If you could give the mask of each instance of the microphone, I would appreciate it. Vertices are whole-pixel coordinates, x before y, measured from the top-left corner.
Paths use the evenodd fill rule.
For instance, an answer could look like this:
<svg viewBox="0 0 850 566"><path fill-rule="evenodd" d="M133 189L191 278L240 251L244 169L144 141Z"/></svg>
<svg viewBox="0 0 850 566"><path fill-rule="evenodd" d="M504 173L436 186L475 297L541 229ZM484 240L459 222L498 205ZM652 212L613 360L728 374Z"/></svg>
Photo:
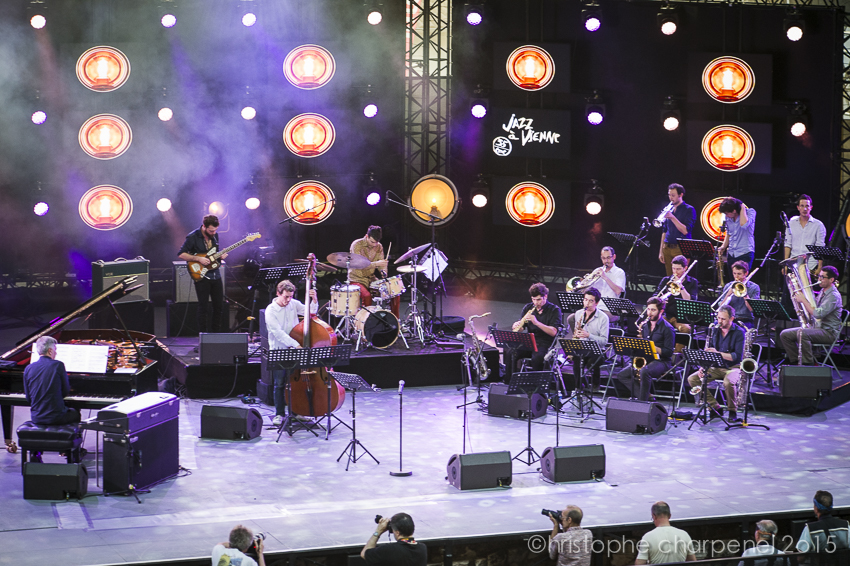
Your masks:
<svg viewBox="0 0 850 566"><path fill-rule="evenodd" d="M378 388L376 384L372 384L371 389L375 392L381 392L381 388Z"/></svg>
<svg viewBox="0 0 850 566"><path fill-rule="evenodd" d="M400 396L402 393L405 385L405 381L404 380L400 380L399 382L398 393Z"/></svg>
<svg viewBox="0 0 850 566"><path fill-rule="evenodd" d="M556 351L553 347L553 349L550 349L544 357L544 362L550 362L553 357L554 357Z"/></svg>
<svg viewBox="0 0 850 566"><path fill-rule="evenodd" d="M786 228L790 230L790 227L788 218L785 212L781 210L780 215L780 216Z"/></svg>
<svg viewBox="0 0 850 566"><path fill-rule="evenodd" d="M464 333L460 333L456 335L457 339L458 339L462 341L464 340L466 335Z"/></svg>

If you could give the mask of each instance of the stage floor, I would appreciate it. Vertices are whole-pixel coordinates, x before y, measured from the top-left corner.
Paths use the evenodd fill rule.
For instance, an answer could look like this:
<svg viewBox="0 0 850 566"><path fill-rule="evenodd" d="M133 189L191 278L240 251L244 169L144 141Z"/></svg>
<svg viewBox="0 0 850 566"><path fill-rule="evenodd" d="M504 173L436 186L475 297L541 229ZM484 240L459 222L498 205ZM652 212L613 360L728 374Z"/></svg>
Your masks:
<svg viewBox="0 0 850 566"><path fill-rule="evenodd" d="M413 472L412 477L391 477L388 472L399 469L398 437L399 405L396 389L357 394L358 438L380 461L379 465L366 456L345 471L346 460L336 461L350 439L349 429L338 427L328 440L303 431L275 442L275 431L265 430L260 438L244 442L199 439L202 401L183 400L180 406L180 464L192 473L163 483L139 498L97 496L93 470L95 437L90 432L84 442L90 453L85 460L91 471L90 496L82 501L55 502L23 500L20 456L0 452L0 546L0 564L49 564L90 565L209 556L213 544L225 540L231 527L239 522L267 535L266 548L270 552L363 545L374 529L374 516L404 511L415 517L417 538L422 540L547 531L551 525L539 510L577 504L585 511L585 526L649 523L649 506L659 498L670 502L674 520L758 513L766 517L781 511L811 509L811 496L818 488L832 491L839 506L850 501L850 438L847 434L850 406L844 405L807 417L759 413L750 421L771 426L770 431L753 428L727 431L713 423L687 430L687 422L650 437L606 431L602 416L580 424L573 411L561 419L560 445L604 444L607 472L604 481L554 485L545 482L534 467L514 462L513 485L508 489L461 493L444 480L449 457L463 450L463 394L452 387L407 388L404 395L404 468ZM526 446L526 421L487 416L472 405L468 413L467 453L509 450L515 455ZM554 413L532 424L532 443L538 452L555 444ZM29 418L27 408L17 408L15 425ZM350 399L337 415L349 422ZM268 423L272 411L263 405L259 409ZM47 460L60 461L54 453Z"/></svg>

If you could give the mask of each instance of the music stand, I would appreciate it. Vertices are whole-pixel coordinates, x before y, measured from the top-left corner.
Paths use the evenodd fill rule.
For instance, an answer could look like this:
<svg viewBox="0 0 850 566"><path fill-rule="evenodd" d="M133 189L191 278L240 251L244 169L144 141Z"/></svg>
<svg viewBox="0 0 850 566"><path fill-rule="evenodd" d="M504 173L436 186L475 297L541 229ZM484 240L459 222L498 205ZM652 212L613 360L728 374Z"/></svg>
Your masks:
<svg viewBox="0 0 850 566"><path fill-rule="evenodd" d="M573 356L573 368L576 381L576 388L574 397L578 402L578 406L582 423L591 415L595 413L592 406L596 405L601 411L602 407L592 399L592 390L586 386L586 382L582 373L584 358L594 355L598 356L597 364L604 358L605 352L598 342L591 340L584 340L560 338L559 342L565 354ZM585 401L588 405L587 414L585 414ZM584 369L594 369L590 367Z"/></svg>
<svg viewBox="0 0 850 566"><path fill-rule="evenodd" d="M521 372L512 376L506 395L511 395L522 393L527 394L528 404L527 416L528 436L528 446L511 459L525 463L529 466L540 460L540 455L536 453L531 443L532 396L542 389L548 390L549 384L552 380L553 376L551 371L542 371L540 372ZM527 452L528 456L527 461L521 459L521 456Z"/></svg>
<svg viewBox="0 0 850 566"><path fill-rule="evenodd" d="M516 361L516 353L519 349L524 347L534 352L538 351L535 338L532 333L524 333L493 329L492 334L496 346L503 348L503 352L507 354L506 359L506 378L510 381L513 375L513 367Z"/></svg>
<svg viewBox="0 0 850 566"><path fill-rule="evenodd" d="M626 233L612 232L607 233L622 243L631 245L631 244L637 243L646 247L649 247L649 242L642 238L639 238L635 235Z"/></svg>
<svg viewBox="0 0 850 566"><path fill-rule="evenodd" d="M697 325L706 326L712 322L715 316L715 312L711 308L711 304L706 302L687 300L678 297L674 297L669 300L673 304L676 311L678 321L682 321L692 326L692 335Z"/></svg>
<svg viewBox="0 0 850 566"><path fill-rule="evenodd" d="M309 426L302 421L293 419L292 406L292 399L290 377L289 373L293 370L307 367L311 367L308 361L311 349L295 348L284 349L264 350L262 356L268 364L273 364L276 369L281 369L286 370L285 379L285 383L287 402L287 413L281 426L279 432L276 442L279 442L281 436L284 431L291 437L297 429L292 429L293 421L301 428L309 431L318 437L319 435Z"/></svg>
<svg viewBox="0 0 850 566"><path fill-rule="evenodd" d="M269 290L269 302L273 301L276 294L275 286L278 282L284 279L288 279L296 283L305 277L310 264L305 262L288 264L286 266L278 267L263 268L259 269L254 279L253 285L266 285Z"/></svg>
<svg viewBox="0 0 850 566"><path fill-rule="evenodd" d="M708 378L707 369L711 367L722 367L724 363L721 353L694 349L684 349L683 354L689 365L702 367L704 371L700 393L702 404L688 429L689 431L699 419L702 419L702 425L706 424L710 421L709 410L715 413L728 428L730 423L723 418L723 416L707 403L707 392Z"/></svg>
<svg viewBox="0 0 850 566"><path fill-rule="evenodd" d="M711 242L705 240L685 239L679 238L678 243L683 255L688 258L697 260L709 257L713 258L715 253L715 249Z"/></svg>
<svg viewBox="0 0 850 566"><path fill-rule="evenodd" d="M352 438L337 460L338 463L344 455L348 454L348 459L346 467L347 472L351 463L356 463L364 454L356 456L356 449L359 445L364 453L369 455L377 464L381 463L363 445L356 436L356 391L374 390L360 375L336 372L329 372L331 376L352 394L352 406L351 410L352 420Z"/></svg>
<svg viewBox="0 0 850 566"><path fill-rule="evenodd" d="M806 245L806 247L814 258L818 260L833 260L837 262L841 262L845 261L845 256L839 248L824 246Z"/></svg>
<svg viewBox="0 0 850 566"><path fill-rule="evenodd" d="M622 317L631 316L638 317L639 314L634 304L627 299L612 297L602 297L602 301L608 309L611 314Z"/></svg>
<svg viewBox="0 0 850 566"><path fill-rule="evenodd" d="M572 314L584 307L583 298L584 297L583 293L558 292L556 293L558 304L562 311L567 313Z"/></svg>
<svg viewBox="0 0 850 566"><path fill-rule="evenodd" d="M613 347L616 354L621 356L640 357L651 360L655 360L659 359L654 342L648 339L628 337L614 336L612 340ZM640 371L638 370L638 375L633 377L632 382L631 398L635 398L635 382L641 380Z"/></svg>
<svg viewBox="0 0 850 566"><path fill-rule="evenodd" d="M353 348L351 344L317 347L306 349L309 353L308 358L308 367L322 367L345 366L350 364L350 358ZM331 405L333 379L327 379L327 397L328 401L327 414L326 440L328 440L330 434L334 427L331 426L331 417L334 416L342 424L347 427L349 426L333 414L332 416Z"/></svg>
<svg viewBox="0 0 850 566"><path fill-rule="evenodd" d="M767 373L766 382L769 383L771 388L775 386L772 377L778 368L778 364L774 365L772 361L772 343L778 343L779 337L779 331L775 323L780 320L788 321L793 320L780 302L761 299L749 299L748 301L753 310L754 318L763 318L766 320L768 336L767 345L767 354L766 359L761 365L758 372L767 364ZM769 333L772 324L774 327L774 338L772 342Z"/></svg>

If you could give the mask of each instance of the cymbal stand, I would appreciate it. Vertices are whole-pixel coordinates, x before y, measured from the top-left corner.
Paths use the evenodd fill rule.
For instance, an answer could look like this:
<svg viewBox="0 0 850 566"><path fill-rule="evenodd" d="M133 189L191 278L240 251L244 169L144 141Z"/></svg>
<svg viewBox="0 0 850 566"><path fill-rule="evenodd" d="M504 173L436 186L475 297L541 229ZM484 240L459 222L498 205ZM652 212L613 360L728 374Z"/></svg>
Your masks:
<svg viewBox="0 0 850 566"><path fill-rule="evenodd" d="M411 287L411 298L407 316L405 318L405 326L410 328L411 336L417 338L423 346L426 340L422 315L419 311L418 307L419 297L419 293L417 285L418 281L418 271L416 271L418 255L411 257L410 264L413 269L413 283Z"/></svg>
<svg viewBox="0 0 850 566"><path fill-rule="evenodd" d="M350 256L346 262L346 306L345 313L335 328L335 332L343 337L347 341L351 341L354 330L352 321L357 313L351 314L349 304L350 306L349 296L351 283L350 278ZM343 329L340 331L340 326Z"/></svg>

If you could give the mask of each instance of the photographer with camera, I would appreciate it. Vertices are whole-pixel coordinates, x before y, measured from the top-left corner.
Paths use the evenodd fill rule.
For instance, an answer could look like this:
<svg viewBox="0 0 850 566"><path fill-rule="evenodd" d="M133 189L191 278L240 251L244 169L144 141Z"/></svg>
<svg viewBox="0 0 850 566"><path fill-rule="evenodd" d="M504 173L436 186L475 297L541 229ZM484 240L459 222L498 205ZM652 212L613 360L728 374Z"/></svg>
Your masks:
<svg viewBox="0 0 850 566"><path fill-rule="evenodd" d="M427 550L424 544L413 540L414 523L410 515L403 513L398 513L390 519L377 515L375 519L377 527L363 548L360 555L369 565L406 566L427 566ZM388 531L392 532L397 542L378 546L378 541L381 535Z"/></svg>
<svg viewBox="0 0 850 566"><path fill-rule="evenodd" d="M584 512L577 506L569 504L562 512L543 509L542 513L550 518L553 524L553 529L550 536L549 553L551 559L557 559L557 566L589 566L591 557L593 534L588 530L580 527Z"/></svg>
<svg viewBox="0 0 850 566"><path fill-rule="evenodd" d="M263 551L263 541L265 537L262 533L254 537L252 531L242 525L238 525L231 530L229 537L229 541L217 544L212 550L212 566L265 566ZM252 551L256 552L257 560L246 554Z"/></svg>

